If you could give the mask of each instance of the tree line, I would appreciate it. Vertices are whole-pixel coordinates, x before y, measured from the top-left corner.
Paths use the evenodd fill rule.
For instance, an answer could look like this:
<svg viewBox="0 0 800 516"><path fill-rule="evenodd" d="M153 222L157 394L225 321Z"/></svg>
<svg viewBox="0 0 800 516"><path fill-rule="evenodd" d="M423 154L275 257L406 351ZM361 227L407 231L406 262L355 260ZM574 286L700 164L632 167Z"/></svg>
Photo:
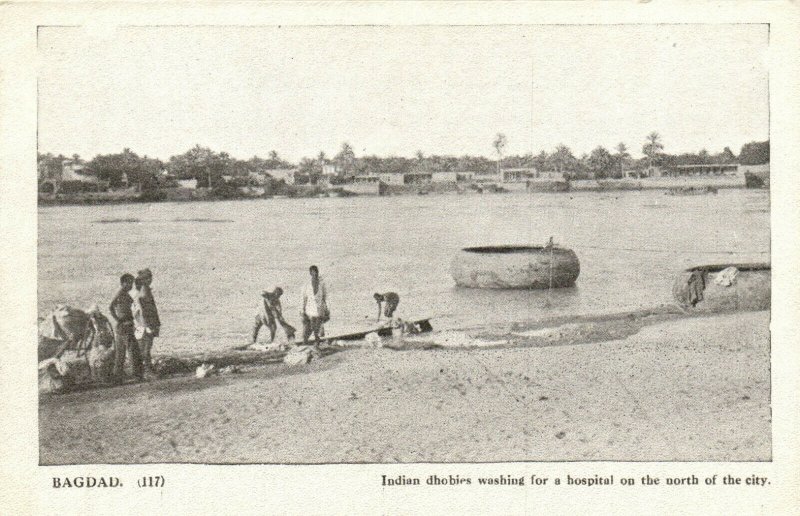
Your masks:
<svg viewBox="0 0 800 516"><path fill-rule="evenodd" d="M253 157L247 160L236 159L225 152L218 152L198 145L181 154L170 157L167 161L139 155L127 148L119 153L98 155L88 161L75 154L68 158L62 155L38 154L39 176L50 177L47 171L60 170L64 160L69 159L83 167L84 171L107 183L113 188L134 185L143 190L167 186L176 180L195 179L199 187L218 187L227 175L243 186L256 175L268 176L271 170L297 168L297 183L314 183L327 169L335 171L337 180L344 182L353 176L363 175L470 171L489 174L499 169L532 168L542 171L557 171L572 179L621 177L628 170L641 171L650 166L674 167L680 165L722 163L759 164L769 162L769 141L744 144L738 156L728 147L713 154L704 149L696 153L669 154L664 152L661 136L654 131L648 135L642 149L644 157L638 159L632 158L625 143L621 142L612 150L599 146L577 158L568 146L560 144L551 152L542 151L538 154L503 155L508 139L500 132L492 142L498 159L481 156L426 155L420 150L411 158L396 156L380 157L376 155L357 157L352 146L345 142L334 156L328 157L323 150L314 157L304 157L296 165L281 158L276 151L270 151L267 158Z"/></svg>

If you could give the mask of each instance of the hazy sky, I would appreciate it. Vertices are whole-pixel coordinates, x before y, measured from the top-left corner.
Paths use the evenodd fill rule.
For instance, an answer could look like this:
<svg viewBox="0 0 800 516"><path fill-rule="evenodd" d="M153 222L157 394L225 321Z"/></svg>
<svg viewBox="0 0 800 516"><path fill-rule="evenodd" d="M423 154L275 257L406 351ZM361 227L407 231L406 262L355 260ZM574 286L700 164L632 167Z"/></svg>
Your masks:
<svg viewBox="0 0 800 516"><path fill-rule="evenodd" d="M559 142L570 146L577 156L599 145L611 148L623 140L637 157L648 132L659 131L667 152L719 151L728 145L737 153L744 142L768 139L767 25L704 25L540 26L478 27L176 27L120 28L99 33L80 28L42 27L39 33L39 151L79 155L87 158L129 147L136 152L165 159L200 144L243 159L277 150L281 156L294 161L321 151L334 155L344 140L352 144L358 156L367 154L412 156L418 149L429 154L493 154L492 141L497 131L507 134L509 154L552 150Z"/></svg>

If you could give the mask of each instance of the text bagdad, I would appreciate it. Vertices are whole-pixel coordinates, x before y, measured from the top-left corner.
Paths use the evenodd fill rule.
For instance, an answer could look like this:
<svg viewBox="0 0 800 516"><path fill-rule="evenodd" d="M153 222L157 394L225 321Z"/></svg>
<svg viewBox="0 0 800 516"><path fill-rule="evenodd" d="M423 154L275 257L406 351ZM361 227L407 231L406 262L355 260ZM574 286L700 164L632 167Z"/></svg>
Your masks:
<svg viewBox="0 0 800 516"><path fill-rule="evenodd" d="M111 476L107 477L81 476L77 476L75 477L52 477L53 483L53 488L105 488L122 487L122 484L119 478Z"/></svg>

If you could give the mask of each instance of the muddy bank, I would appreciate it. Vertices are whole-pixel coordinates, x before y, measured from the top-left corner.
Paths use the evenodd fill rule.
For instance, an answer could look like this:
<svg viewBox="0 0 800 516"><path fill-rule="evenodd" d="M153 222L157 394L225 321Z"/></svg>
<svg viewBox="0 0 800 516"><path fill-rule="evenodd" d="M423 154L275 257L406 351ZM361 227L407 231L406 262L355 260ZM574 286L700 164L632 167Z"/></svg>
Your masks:
<svg viewBox="0 0 800 516"><path fill-rule="evenodd" d="M356 348L301 366L253 366L241 374L207 378L179 377L148 383L39 398L40 459L43 464L151 462L272 463L566 460L770 460L769 312L753 312L697 318L669 319L647 325L627 338L585 344L462 350L440 349L433 351Z"/></svg>
<svg viewBox="0 0 800 516"><path fill-rule="evenodd" d="M382 347L397 351L445 349L458 348L462 349L518 347L538 347L581 344L621 339L635 334L647 326L665 321L710 316L700 311L687 311L675 305L663 305L653 308L602 315L569 317L554 317L533 322L486 326L461 330L434 331L417 335L403 335L385 336L379 339L325 342L321 351L323 356L352 349ZM282 363L287 353L285 349L257 350L237 348L208 353L200 353L176 355L155 355L153 364L154 380L183 375L194 375L197 368L203 364L212 364L218 371L227 368L272 365ZM87 384L83 380L69 389L103 388L108 386ZM68 354L67 359L74 365L77 359Z"/></svg>

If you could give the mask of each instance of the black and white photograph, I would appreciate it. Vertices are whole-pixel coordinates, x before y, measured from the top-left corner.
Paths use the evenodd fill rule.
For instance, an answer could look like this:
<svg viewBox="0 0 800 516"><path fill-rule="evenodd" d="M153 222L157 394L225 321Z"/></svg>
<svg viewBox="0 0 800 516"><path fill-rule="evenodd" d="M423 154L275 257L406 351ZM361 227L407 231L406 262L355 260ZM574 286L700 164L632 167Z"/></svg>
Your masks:
<svg viewBox="0 0 800 516"><path fill-rule="evenodd" d="M196 464L348 464L621 461L767 462L772 460L770 156L769 23L701 23L589 25L217 26L197 25L39 26L37 32L37 171L38 449L40 465L185 463Z"/></svg>

